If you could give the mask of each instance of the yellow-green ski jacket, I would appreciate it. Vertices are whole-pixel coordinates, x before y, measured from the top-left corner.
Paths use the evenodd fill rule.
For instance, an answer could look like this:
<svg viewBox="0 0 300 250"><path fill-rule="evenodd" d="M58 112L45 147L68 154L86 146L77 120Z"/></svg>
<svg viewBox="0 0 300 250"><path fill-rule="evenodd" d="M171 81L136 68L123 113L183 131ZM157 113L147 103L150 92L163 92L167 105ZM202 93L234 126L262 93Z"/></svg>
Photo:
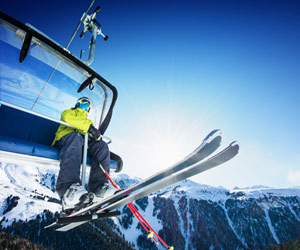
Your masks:
<svg viewBox="0 0 300 250"><path fill-rule="evenodd" d="M55 138L51 146L54 146L57 141L58 141L64 136L70 133L75 131L84 134L87 132L91 124L94 126L93 122L91 120L87 118L88 112L82 109L78 108L70 108L72 109L65 110L61 115L61 120L76 128L74 128L64 125L60 125L55 135Z"/></svg>

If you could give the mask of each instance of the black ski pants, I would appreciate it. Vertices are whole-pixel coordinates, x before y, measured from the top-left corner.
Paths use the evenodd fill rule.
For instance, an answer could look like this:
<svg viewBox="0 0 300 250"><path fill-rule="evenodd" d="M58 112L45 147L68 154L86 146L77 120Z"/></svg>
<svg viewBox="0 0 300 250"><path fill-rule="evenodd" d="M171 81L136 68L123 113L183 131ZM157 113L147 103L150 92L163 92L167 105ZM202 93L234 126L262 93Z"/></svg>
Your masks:
<svg viewBox="0 0 300 250"><path fill-rule="evenodd" d="M84 136L77 132L73 132L66 135L54 145L60 149L60 169L58 177L56 186L56 190L60 197L62 198L67 189L74 183L81 183L80 178L80 168L82 161L83 154ZM88 185L88 190L93 191L104 184L104 183L109 181L99 166L100 163L108 174L109 173L110 167L110 153L107 145L102 139L99 141L93 141L89 142L88 147L88 154L92 159L91 163L91 167Z"/></svg>

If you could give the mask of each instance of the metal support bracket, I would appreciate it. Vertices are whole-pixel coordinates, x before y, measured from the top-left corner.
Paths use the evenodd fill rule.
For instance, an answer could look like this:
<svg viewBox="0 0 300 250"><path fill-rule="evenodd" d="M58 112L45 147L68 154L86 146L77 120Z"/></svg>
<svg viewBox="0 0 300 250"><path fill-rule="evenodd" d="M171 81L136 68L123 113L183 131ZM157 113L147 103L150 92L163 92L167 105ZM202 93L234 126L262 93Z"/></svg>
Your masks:
<svg viewBox="0 0 300 250"><path fill-rule="evenodd" d="M82 186L85 186L86 178L86 173L87 157L88 141L88 133L85 133L84 137L84 141L83 156L82 169L81 178Z"/></svg>
<svg viewBox="0 0 300 250"><path fill-rule="evenodd" d="M90 41L89 52L89 57L87 61L83 61L88 65L89 65L93 62L95 54L95 46L97 35L101 35L104 39L106 41L108 40L108 36L103 34L101 29L101 25L96 21L96 15L99 11L100 9L99 5L91 15L86 15L86 16L83 21L84 26L83 30L80 35L80 37L81 39L88 30L91 32L92 36ZM82 53L84 51L81 51L81 55Z"/></svg>

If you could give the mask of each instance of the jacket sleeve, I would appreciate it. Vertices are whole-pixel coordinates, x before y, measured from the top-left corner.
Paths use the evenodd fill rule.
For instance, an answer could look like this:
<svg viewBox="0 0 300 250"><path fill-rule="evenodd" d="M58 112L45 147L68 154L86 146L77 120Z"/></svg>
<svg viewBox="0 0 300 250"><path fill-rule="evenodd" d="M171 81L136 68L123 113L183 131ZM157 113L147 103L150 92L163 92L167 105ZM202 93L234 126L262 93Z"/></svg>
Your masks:
<svg viewBox="0 0 300 250"><path fill-rule="evenodd" d="M76 109L73 110L71 109L64 111L61 116L61 120L71 125L77 129L83 131L81 132L86 133L88 130L91 124L93 124L93 122L89 119L81 115L76 115Z"/></svg>

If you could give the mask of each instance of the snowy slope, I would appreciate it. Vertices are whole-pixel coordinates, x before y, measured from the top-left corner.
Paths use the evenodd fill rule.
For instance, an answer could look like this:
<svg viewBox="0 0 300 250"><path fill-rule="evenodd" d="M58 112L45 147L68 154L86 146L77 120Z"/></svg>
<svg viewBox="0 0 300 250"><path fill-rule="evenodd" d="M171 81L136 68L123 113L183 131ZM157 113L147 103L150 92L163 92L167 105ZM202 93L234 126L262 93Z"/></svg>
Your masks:
<svg viewBox="0 0 300 250"><path fill-rule="evenodd" d="M38 167L26 165L19 165L2 162L0 162L0 186L1 190L0 195L0 221L5 217L5 222L2 222L2 226L9 226L13 221L34 219L37 215L41 213L46 209L50 210L52 212L60 210L60 205L57 203L59 198L57 194L54 191L55 177L57 174L57 170L54 170L50 167ZM16 197L14 199L17 203L10 211L6 211L9 205L8 202L12 199L8 199L8 197Z"/></svg>

